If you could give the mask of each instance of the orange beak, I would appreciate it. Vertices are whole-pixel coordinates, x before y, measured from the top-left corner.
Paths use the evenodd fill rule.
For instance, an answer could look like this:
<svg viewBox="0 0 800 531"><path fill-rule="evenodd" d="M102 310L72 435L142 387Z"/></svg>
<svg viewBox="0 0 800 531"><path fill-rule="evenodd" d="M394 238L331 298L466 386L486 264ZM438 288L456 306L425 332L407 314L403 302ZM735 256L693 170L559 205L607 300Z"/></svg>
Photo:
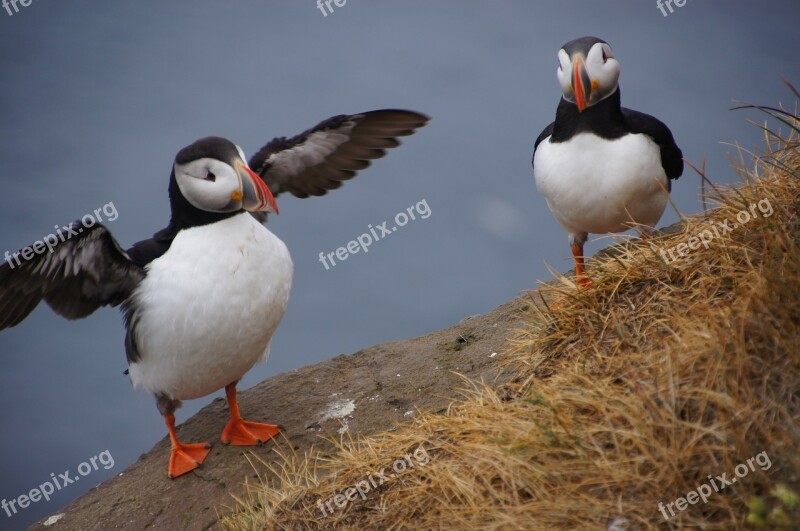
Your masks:
<svg viewBox="0 0 800 531"><path fill-rule="evenodd" d="M579 112L583 112L587 107L587 102L592 89L592 84L585 66L585 62L582 56L576 56L572 63L573 72L572 77L572 85L575 98L575 102L578 108Z"/></svg>
<svg viewBox="0 0 800 531"><path fill-rule="evenodd" d="M261 177L248 167L244 162L237 163L242 187L239 198L233 197L242 201L242 208L248 211L255 212L269 212L278 214L279 210L273 195Z"/></svg>

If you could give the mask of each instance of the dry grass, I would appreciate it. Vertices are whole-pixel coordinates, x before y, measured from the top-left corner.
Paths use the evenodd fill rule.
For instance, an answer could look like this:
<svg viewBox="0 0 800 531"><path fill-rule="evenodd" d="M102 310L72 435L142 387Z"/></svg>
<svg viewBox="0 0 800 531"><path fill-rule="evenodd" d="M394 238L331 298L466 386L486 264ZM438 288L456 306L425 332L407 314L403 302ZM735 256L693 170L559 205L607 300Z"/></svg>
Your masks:
<svg viewBox="0 0 800 531"><path fill-rule="evenodd" d="M505 362L519 370L517 383L501 387L467 382L465 396L444 415L426 414L394 431L354 441L342 441L335 457L284 455L282 468L273 468L235 515L221 522L228 529L402 529L606 529L615 520L620 529L678 528L735 529L747 526L748 504L763 512L754 500L761 496L768 512L781 504L768 493L781 483L796 491L800 485L800 299L800 150L795 137L780 139L767 132L768 148L747 170L742 166L742 184L734 189L714 190L715 208L705 217L686 218L684 231L631 242L588 263L595 287L579 291L567 277L532 294L528 324L504 355ZM349 503L325 516L319 505L422 446L430 459ZM743 478L665 521L658 508L710 482L708 476L733 475L736 466L765 451L772 466L763 471L758 464ZM741 210L757 213L750 221L677 260L666 264L658 251L686 242L714 223L733 222ZM767 200L774 213L768 217L749 206ZM781 507L787 520L800 517L789 501Z"/></svg>

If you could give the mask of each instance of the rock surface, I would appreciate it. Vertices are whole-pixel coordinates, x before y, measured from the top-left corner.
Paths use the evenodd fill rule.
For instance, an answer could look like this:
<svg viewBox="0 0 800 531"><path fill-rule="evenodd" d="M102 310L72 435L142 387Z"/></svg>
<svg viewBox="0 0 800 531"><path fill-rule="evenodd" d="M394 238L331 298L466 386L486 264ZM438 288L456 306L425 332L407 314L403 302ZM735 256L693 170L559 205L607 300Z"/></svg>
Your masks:
<svg viewBox="0 0 800 531"><path fill-rule="evenodd" d="M343 355L321 363L275 376L241 393L239 402L247 420L280 423L286 428L284 445L289 444L301 455L313 446L325 452L333 447L319 435L340 434L363 435L389 429L412 418L418 410L443 411L465 385L456 372L472 379L504 382L510 377L499 373L497 365L506 342L513 334L524 302L515 301L502 305L486 315L470 317L450 328L417 338L377 345L347 356ZM261 447L225 447L217 437L229 418L225 401L219 398L178 427L180 437L187 442L212 441L213 448L202 467L173 481L165 477L170 445L166 436L121 474L91 490L57 513L64 516L45 528L45 518L30 528L40 530L93 529L215 529L218 518L236 505L235 497L244 493L244 480L259 481L248 457L270 462L277 459L272 441Z"/></svg>

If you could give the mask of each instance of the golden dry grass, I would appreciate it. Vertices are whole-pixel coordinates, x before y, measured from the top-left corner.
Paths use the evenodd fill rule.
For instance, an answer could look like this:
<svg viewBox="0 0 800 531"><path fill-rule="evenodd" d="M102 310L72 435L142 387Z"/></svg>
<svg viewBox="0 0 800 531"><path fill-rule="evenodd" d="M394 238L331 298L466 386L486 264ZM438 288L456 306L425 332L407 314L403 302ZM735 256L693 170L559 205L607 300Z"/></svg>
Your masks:
<svg viewBox="0 0 800 531"><path fill-rule="evenodd" d="M800 484L800 351L800 149L795 137L780 140L767 132L767 150L743 172L740 187L713 192L717 206L706 215L685 219L683 231L630 242L588 263L595 287L580 291L566 276L529 294L527 326L502 356L520 375L514 384L499 387L465 381L465 395L443 415L427 413L393 431L339 444L339 453L331 457L284 455L280 467L272 467L234 515L221 521L227 529L607 529L613 521L622 529L678 528L733 529L747 527L748 505L760 496L768 513L782 504L768 493L779 484L797 491ZM737 466L765 451L771 465L766 471L758 463L733 484L665 520L657 503L670 503L725 472L730 480ZM428 459L340 508L321 509L326 502L422 446ZM730 226L744 209L753 219L667 264L660 253L727 219ZM784 521L800 518L800 511L782 505ZM750 208L768 202L773 213Z"/></svg>

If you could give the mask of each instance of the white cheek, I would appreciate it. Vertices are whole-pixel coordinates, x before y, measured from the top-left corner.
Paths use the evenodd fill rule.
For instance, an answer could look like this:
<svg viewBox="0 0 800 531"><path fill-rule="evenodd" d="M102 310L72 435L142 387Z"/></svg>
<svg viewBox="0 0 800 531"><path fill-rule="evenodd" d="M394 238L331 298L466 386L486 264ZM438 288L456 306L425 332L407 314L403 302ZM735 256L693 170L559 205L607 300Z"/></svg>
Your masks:
<svg viewBox="0 0 800 531"><path fill-rule="evenodd" d="M570 84L570 76L561 67L557 72L558 80L562 90L565 94L571 92L569 88Z"/></svg>
<svg viewBox="0 0 800 531"><path fill-rule="evenodd" d="M600 91L605 94L611 93L617 84L620 73L620 64L614 59L610 59L599 68L595 68L596 75L592 77L597 80L599 85Z"/></svg>
<svg viewBox="0 0 800 531"><path fill-rule="evenodd" d="M563 94L568 101L572 101L573 95L572 82L571 71L569 67L565 69L562 65L562 68L558 69L557 74L558 80Z"/></svg>
<svg viewBox="0 0 800 531"><path fill-rule="evenodd" d="M183 175L175 176L181 192L190 203L197 208L205 211L216 212L221 212L230 211L232 207L232 203L231 194L238 188L231 183L218 180L215 182L207 181L190 177Z"/></svg>
<svg viewBox="0 0 800 531"><path fill-rule="evenodd" d="M559 63L559 68L557 68L557 77L563 93L567 95L571 94L570 86L571 84L571 64L568 56L563 49L559 51L558 57Z"/></svg>

